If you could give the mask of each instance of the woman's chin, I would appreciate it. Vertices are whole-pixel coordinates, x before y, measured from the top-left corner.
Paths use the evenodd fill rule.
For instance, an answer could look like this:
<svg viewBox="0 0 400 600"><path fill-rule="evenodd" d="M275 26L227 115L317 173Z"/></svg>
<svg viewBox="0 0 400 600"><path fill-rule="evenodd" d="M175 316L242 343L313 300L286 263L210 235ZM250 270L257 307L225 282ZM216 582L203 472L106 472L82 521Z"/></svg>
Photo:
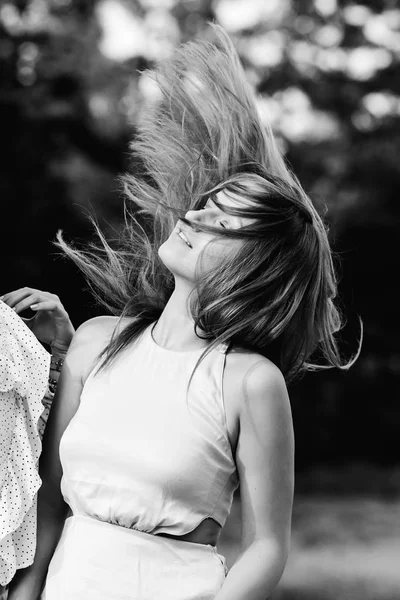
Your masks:
<svg viewBox="0 0 400 600"><path fill-rule="evenodd" d="M194 266L188 265L185 256L186 252L184 247L181 248L171 244L169 239L161 245L158 250L158 254L162 262L169 271L177 278L184 279L187 281L194 281Z"/></svg>

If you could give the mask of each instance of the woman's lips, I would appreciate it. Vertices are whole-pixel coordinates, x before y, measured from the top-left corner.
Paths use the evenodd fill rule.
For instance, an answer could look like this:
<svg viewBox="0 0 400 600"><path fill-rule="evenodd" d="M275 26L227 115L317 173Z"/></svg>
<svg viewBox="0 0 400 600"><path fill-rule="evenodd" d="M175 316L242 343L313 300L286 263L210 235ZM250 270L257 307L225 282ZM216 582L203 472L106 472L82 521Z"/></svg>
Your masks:
<svg viewBox="0 0 400 600"><path fill-rule="evenodd" d="M193 248L187 236L182 227L181 227L179 223L176 228L176 232L179 237L185 242L188 247L192 249Z"/></svg>

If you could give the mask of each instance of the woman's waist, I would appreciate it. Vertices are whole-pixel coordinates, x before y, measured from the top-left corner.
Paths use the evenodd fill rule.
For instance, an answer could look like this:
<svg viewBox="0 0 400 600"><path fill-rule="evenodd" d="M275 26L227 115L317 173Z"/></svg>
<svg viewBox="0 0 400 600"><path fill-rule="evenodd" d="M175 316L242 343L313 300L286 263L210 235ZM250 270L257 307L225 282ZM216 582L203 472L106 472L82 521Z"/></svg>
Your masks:
<svg viewBox="0 0 400 600"><path fill-rule="evenodd" d="M172 512L169 514L168 523L164 518L164 524L156 524L155 520L149 516L147 520L144 514L140 515L136 519L132 516L118 516L110 511L95 512L91 510L84 510L86 508L72 503L67 503L68 508L66 519L73 517L81 517L89 519L126 530L137 532L156 537L161 537L178 541L184 543L192 543L199 545L216 547L222 527L216 520L210 517L204 517L192 513L187 520L178 517L178 513L174 516Z"/></svg>
<svg viewBox="0 0 400 600"><path fill-rule="evenodd" d="M216 552L216 546L212 544L193 541L188 539L188 535L182 536L173 536L144 531L134 527L126 527L114 522L99 519L94 516L78 513L74 513L70 507L65 522L65 531L73 530L79 540L83 540L89 535L92 543L97 539L99 544L107 543L109 549L116 545L119 549L124 545L131 547L141 547L150 550L153 546L158 547L160 543L166 548L176 551L204 554L205 553Z"/></svg>

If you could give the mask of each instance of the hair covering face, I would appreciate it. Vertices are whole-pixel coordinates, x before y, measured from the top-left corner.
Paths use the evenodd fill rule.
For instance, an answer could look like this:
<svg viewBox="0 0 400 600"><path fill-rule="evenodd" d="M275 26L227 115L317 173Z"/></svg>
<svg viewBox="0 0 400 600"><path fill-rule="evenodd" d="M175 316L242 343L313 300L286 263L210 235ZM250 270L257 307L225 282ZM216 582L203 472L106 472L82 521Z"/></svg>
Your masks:
<svg viewBox="0 0 400 600"><path fill-rule="evenodd" d="M10 307L0 300L0 585L5 585L11 581L17 569L29 566L33 561L36 544L36 505L37 493L41 483L38 473L38 461L41 451L41 438L44 422L43 418L44 406L42 401L47 389L50 363L50 356L24 322Z"/></svg>

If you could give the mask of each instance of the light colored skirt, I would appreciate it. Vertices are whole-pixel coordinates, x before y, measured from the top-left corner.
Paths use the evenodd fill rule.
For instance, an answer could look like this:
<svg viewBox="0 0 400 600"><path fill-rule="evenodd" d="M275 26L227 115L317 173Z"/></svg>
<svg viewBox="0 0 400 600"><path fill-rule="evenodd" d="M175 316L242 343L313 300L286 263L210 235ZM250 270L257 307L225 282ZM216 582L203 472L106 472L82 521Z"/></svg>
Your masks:
<svg viewBox="0 0 400 600"><path fill-rule="evenodd" d="M213 546L178 540L149 534L107 523L82 515L73 515L67 519L60 539L50 564L42 600L213 600L224 582L227 571L225 559Z"/></svg>

